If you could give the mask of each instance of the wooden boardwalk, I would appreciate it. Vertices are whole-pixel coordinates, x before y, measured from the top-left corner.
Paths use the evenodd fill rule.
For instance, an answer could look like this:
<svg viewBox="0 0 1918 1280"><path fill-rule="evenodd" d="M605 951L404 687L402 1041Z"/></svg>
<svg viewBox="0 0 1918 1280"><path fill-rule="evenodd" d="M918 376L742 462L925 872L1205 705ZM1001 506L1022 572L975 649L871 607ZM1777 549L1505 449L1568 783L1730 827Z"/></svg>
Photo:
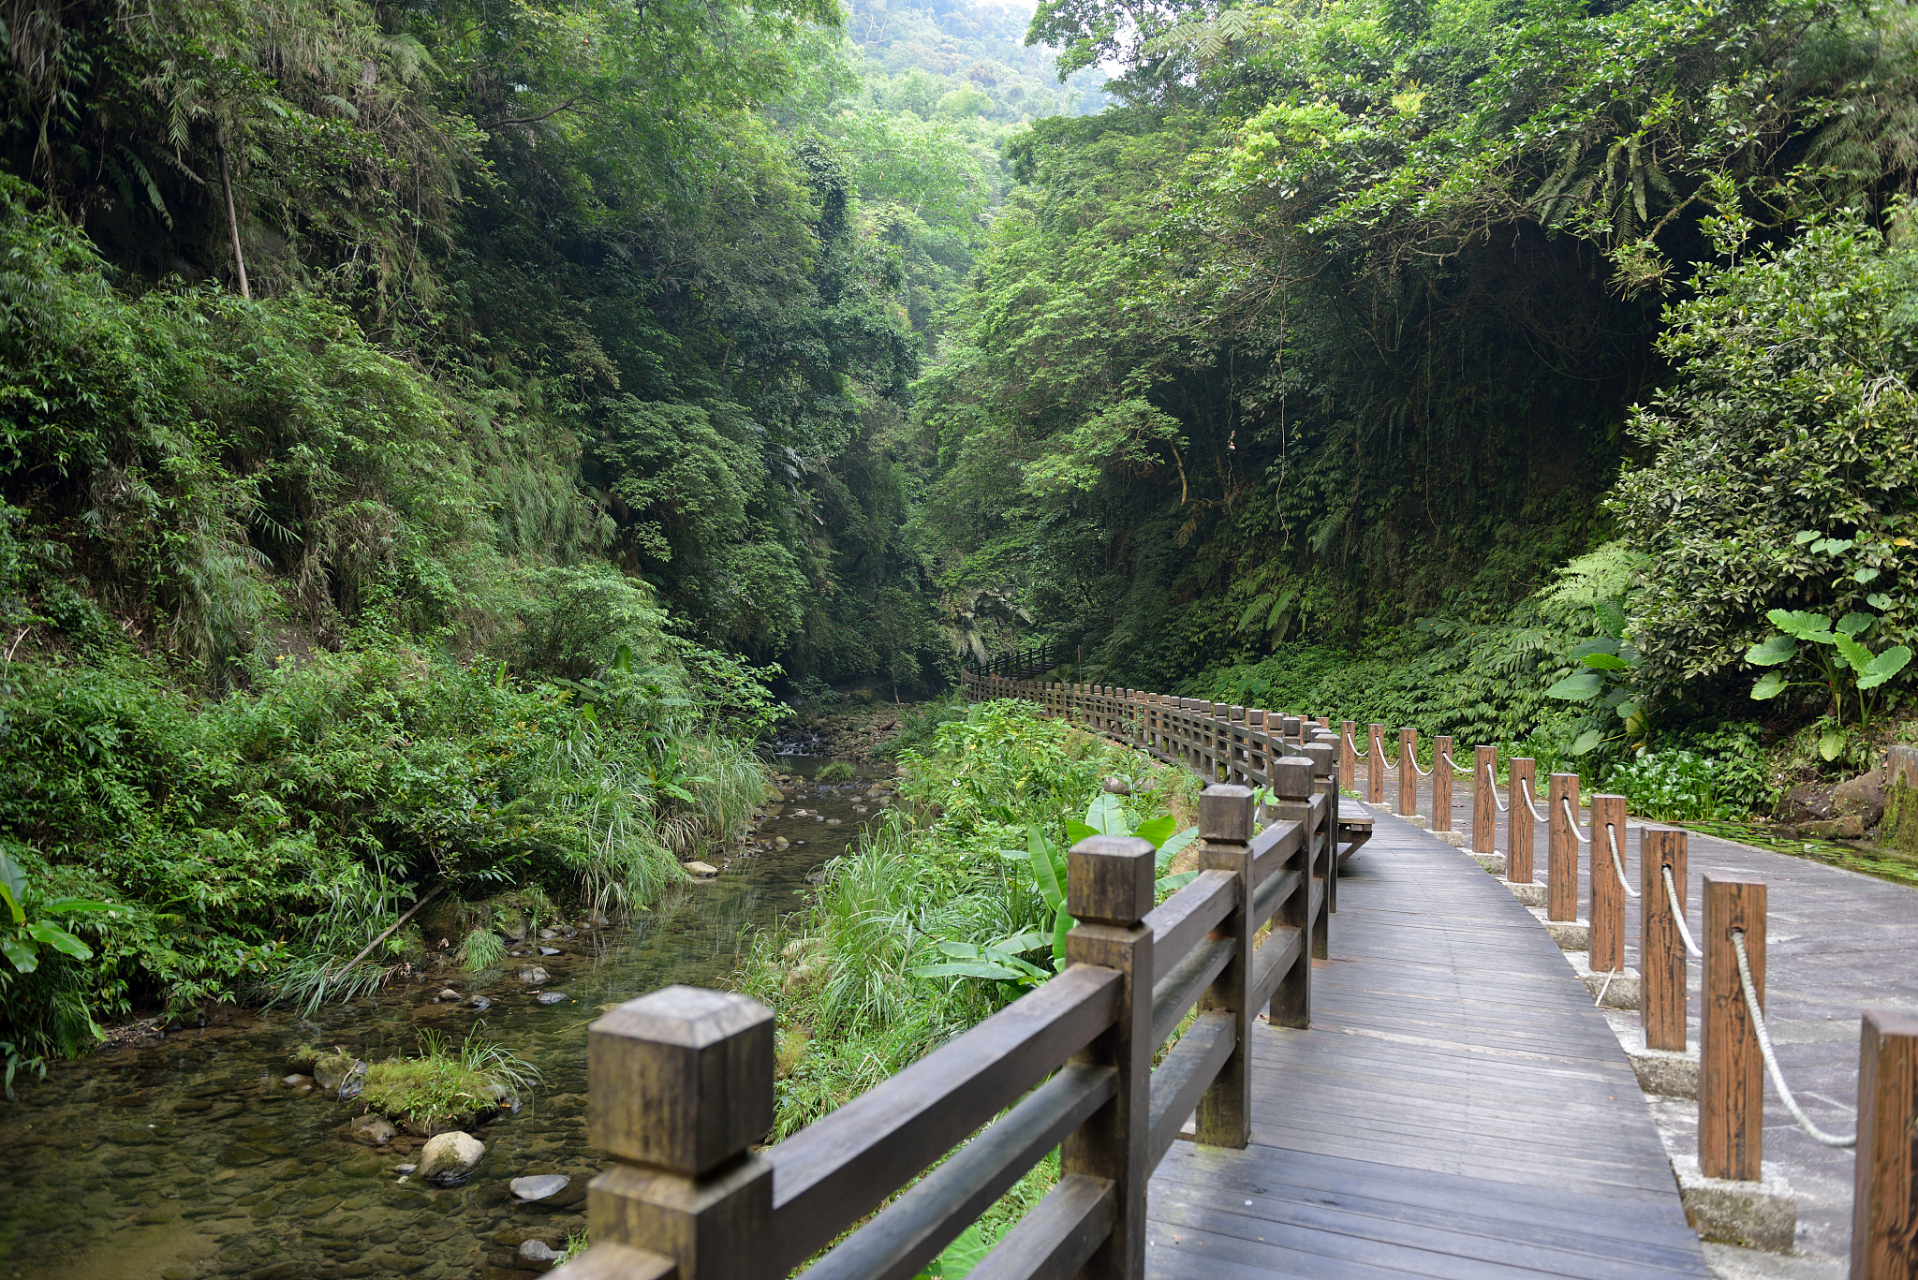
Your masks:
<svg viewBox="0 0 1918 1280"><path fill-rule="evenodd" d="M1545 932L1510 893L1461 852L1381 812L1376 833L1341 880L1329 962L1314 964L1312 1029L1256 1028L1252 1144L1242 1152L1175 1143L1150 1184L1147 1270L1155 1278L1311 1277L1315 1280L1401 1280L1412 1276L1473 1280L1550 1276L1609 1280L1708 1275L1696 1235L1686 1223L1669 1163L1635 1079L1611 1029Z"/></svg>

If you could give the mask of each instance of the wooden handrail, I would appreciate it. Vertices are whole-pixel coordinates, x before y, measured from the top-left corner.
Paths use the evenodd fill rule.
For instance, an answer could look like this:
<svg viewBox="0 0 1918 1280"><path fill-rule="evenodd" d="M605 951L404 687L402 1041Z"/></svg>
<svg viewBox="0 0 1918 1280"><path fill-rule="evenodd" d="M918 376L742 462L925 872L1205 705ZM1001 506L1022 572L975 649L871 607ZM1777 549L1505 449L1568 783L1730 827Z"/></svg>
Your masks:
<svg viewBox="0 0 1918 1280"><path fill-rule="evenodd" d="M559 1272L566 1280L621 1275L642 1264L658 1280L776 1280L855 1227L805 1273L816 1280L872 1280L916 1274L1055 1145L1062 1151L1062 1181L972 1273L1015 1280L1059 1273L1136 1280L1144 1274L1144 1185L1188 1116L1198 1114L1198 1140L1242 1147L1249 1138L1250 1037L1255 1009L1267 1001L1308 1017L1312 916L1294 904L1321 896L1332 837L1327 802L1279 758L1271 768L1285 813L1259 831L1253 791L1238 785L1211 785L1201 799L1201 873L1162 904L1152 905L1155 849L1138 838L1090 837L1069 850L1067 910L1079 923L1068 933L1066 970L961 1036L782 1143L752 1151L772 1122L772 1019L745 996L675 986L627 1003L590 1026L589 1137L618 1162L589 1186L590 1249ZM1107 691L1069 698L1119 722L1121 700ZM1194 1008L1198 1014L1153 1070L1153 1057ZM1254 954L1251 941L1273 914L1283 917Z"/></svg>

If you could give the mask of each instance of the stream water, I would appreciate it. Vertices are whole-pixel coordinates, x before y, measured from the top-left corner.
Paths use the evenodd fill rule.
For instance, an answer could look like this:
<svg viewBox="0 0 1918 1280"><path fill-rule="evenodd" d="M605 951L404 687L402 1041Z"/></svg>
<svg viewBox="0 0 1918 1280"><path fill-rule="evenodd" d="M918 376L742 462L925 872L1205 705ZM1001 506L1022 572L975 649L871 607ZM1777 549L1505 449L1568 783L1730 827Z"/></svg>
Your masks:
<svg viewBox="0 0 1918 1280"><path fill-rule="evenodd" d="M809 876L844 849L882 804L864 795L874 778L829 787L812 780L822 760L788 759L787 800L757 830L754 843L700 855L721 869L716 879L680 885L627 925L548 940L561 954L538 960L567 1001L543 1006L516 976L521 962L477 975L451 970L430 982L319 1010L310 1021L285 1010L242 1015L154 1042L109 1049L18 1088L18 1102L0 1104L0 1276L44 1280L192 1280L219 1275L269 1280L331 1280L335 1277L512 1280L524 1274L517 1250L529 1238L562 1248L569 1233L584 1229L584 1184L603 1164L585 1142L586 1027L606 1006L673 982L719 986L759 932L803 904ZM422 1028L439 1028L457 1042L482 1018L485 1035L535 1064L545 1078L519 1111L476 1130L489 1150L470 1183L445 1191L402 1180L398 1166L411 1163L424 1140L405 1135L378 1149L356 1144L345 1133L359 1107L284 1086L288 1052L304 1043L335 1046L370 1062L413 1051ZM507 1188L510 1178L556 1172L572 1182L551 1199L521 1205ZM493 1000L483 1015L464 1002L434 1002L446 985Z"/></svg>

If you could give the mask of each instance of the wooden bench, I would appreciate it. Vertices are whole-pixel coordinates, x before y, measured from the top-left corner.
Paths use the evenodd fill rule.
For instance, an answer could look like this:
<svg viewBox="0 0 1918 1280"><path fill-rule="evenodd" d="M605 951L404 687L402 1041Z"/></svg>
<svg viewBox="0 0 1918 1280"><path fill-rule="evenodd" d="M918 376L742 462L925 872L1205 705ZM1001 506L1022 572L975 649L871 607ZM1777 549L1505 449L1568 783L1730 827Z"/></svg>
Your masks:
<svg viewBox="0 0 1918 1280"><path fill-rule="evenodd" d="M1355 853L1370 840L1373 832L1374 818L1370 813L1347 815L1342 805L1337 824L1337 836L1339 848L1338 862L1341 867Z"/></svg>

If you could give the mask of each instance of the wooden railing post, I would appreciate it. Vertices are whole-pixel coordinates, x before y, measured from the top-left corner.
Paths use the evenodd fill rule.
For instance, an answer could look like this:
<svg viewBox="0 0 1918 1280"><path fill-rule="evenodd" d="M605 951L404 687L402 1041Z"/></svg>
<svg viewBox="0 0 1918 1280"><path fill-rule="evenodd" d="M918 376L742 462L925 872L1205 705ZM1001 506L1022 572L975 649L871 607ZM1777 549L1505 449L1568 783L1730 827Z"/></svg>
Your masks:
<svg viewBox="0 0 1918 1280"><path fill-rule="evenodd" d="M1401 727L1399 734L1398 789L1398 804L1397 813L1402 816L1416 815L1417 810L1417 786L1418 776L1415 761L1416 751L1417 729L1409 727Z"/></svg>
<svg viewBox="0 0 1918 1280"><path fill-rule="evenodd" d="M1314 879L1318 860L1314 840L1303 840L1292 864L1300 873L1299 888L1289 895L1274 917L1274 924L1300 930L1300 959L1278 983L1267 1009L1271 1025L1301 1028L1310 1026L1311 1002L1311 957L1323 955L1322 943L1316 935L1320 912L1315 909ZM1307 821L1309 814L1308 804L1312 788L1310 758L1282 755L1272 763L1272 790L1278 801L1273 805L1274 821Z"/></svg>
<svg viewBox="0 0 1918 1280"><path fill-rule="evenodd" d="M1683 910L1687 888L1687 833L1680 831L1640 831L1641 872L1641 1022L1648 1049L1683 1053L1687 1044L1687 954L1673 916L1672 904L1664 884L1663 869L1670 868L1679 908Z"/></svg>
<svg viewBox="0 0 1918 1280"><path fill-rule="evenodd" d="M1742 932L1755 992L1763 1009L1765 976L1766 887L1762 880L1704 877L1704 914L1701 1052L1699 1100L1699 1163L1704 1176L1753 1182L1762 1179L1763 1113L1763 1062L1754 1026L1744 998L1732 940L1733 931Z"/></svg>
<svg viewBox="0 0 1918 1280"><path fill-rule="evenodd" d="M1858 1142L1855 1155L1854 1202L1850 1280L1907 1280L1918 1273L1918 1013L1867 1009L1862 1016L1858 1089Z"/></svg>
<svg viewBox="0 0 1918 1280"><path fill-rule="evenodd" d="M774 1117L774 1016L745 996L676 985L624 1003L589 1026L588 1138L591 1145L620 1162L588 1185L588 1225L593 1247L560 1273L649 1277L676 1273L676 1280L747 1280L774 1275L768 1264L773 1227L773 1166L749 1150L771 1130Z"/></svg>
<svg viewBox="0 0 1918 1280"><path fill-rule="evenodd" d="M1432 790L1432 812L1430 829L1434 831L1452 831L1452 791L1454 776L1452 757L1453 738L1441 735L1434 739L1434 760L1431 772Z"/></svg>
<svg viewBox="0 0 1918 1280"><path fill-rule="evenodd" d="M1578 895L1578 840L1572 823L1577 813L1579 777L1576 773L1553 773L1548 782L1548 906L1547 919L1554 921L1572 921L1577 919ZM1567 817L1567 800L1572 817Z"/></svg>
<svg viewBox="0 0 1918 1280"><path fill-rule="evenodd" d="M1382 805L1385 800L1385 765L1382 743L1384 728L1382 724L1373 723L1368 726L1368 772L1366 800L1369 804Z"/></svg>
<svg viewBox="0 0 1918 1280"><path fill-rule="evenodd" d="M1140 838L1099 836L1077 842L1068 853L1067 912L1079 922L1067 936L1067 961L1116 970L1122 978L1117 1021L1074 1060L1117 1069L1115 1097L1061 1144L1061 1176L1080 1175L1112 1183L1114 1200L1113 1230L1079 1274L1087 1280L1141 1280L1144 1274L1150 1116L1150 1072L1155 1047L1152 1042L1153 930L1139 924L1154 905L1154 847Z"/></svg>
<svg viewBox="0 0 1918 1280"><path fill-rule="evenodd" d="M1315 792L1325 797L1326 873L1326 912L1328 916L1337 911L1338 826L1340 797L1337 775L1340 757L1337 735L1326 729L1316 729L1301 752L1314 761Z"/></svg>
<svg viewBox="0 0 1918 1280"><path fill-rule="evenodd" d="M1507 881L1512 883L1531 884L1534 877L1534 821L1531 803L1535 794L1535 760L1521 757L1508 760Z"/></svg>
<svg viewBox="0 0 1918 1280"><path fill-rule="evenodd" d="M1340 732L1341 740L1339 781L1342 791L1356 791L1356 762L1357 746L1354 736L1356 723L1348 720L1341 722Z"/></svg>
<svg viewBox="0 0 1918 1280"><path fill-rule="evenodd" d="M1495 746L1479 745L1474 751L1472 842L1473 852L1483 854L1494 854L1496 850L1496 821L1497 807L1495 783L1497 750Z"/></svg>
<svg viewBox="0 0 1918 1280"><path fill-rule="evenodd" d="M1215 785L1206 789L1200 799L1201 867L1232 872L1239 882L1237 903L1213 934L1231 939L1235 945L1234 956L1200 1001L1200 1011L1227 1010L1234 1015L1235 1047L1202 1100L1197 1113L1196 1139L1203 1144L1244 1149L1250 1137L1251 1031L1255 1011L1250 1007L1254 962L1252 919L1253 865L1248 845L1253 834L1253 793L1248 787Z"/></svg>
<svg viewBox="0 0 1918 1280"><path fill-rule="evenodd" d="M1626 924L1624 866L1627 799L1621 795L1598 794L1592 798L1590 831L1591 847L1590 871L1591 891L1590 940L1589 966L1596 972L1618 972L1624 970ZM1619 865L1614 866L1614 840Z"/></svg>

